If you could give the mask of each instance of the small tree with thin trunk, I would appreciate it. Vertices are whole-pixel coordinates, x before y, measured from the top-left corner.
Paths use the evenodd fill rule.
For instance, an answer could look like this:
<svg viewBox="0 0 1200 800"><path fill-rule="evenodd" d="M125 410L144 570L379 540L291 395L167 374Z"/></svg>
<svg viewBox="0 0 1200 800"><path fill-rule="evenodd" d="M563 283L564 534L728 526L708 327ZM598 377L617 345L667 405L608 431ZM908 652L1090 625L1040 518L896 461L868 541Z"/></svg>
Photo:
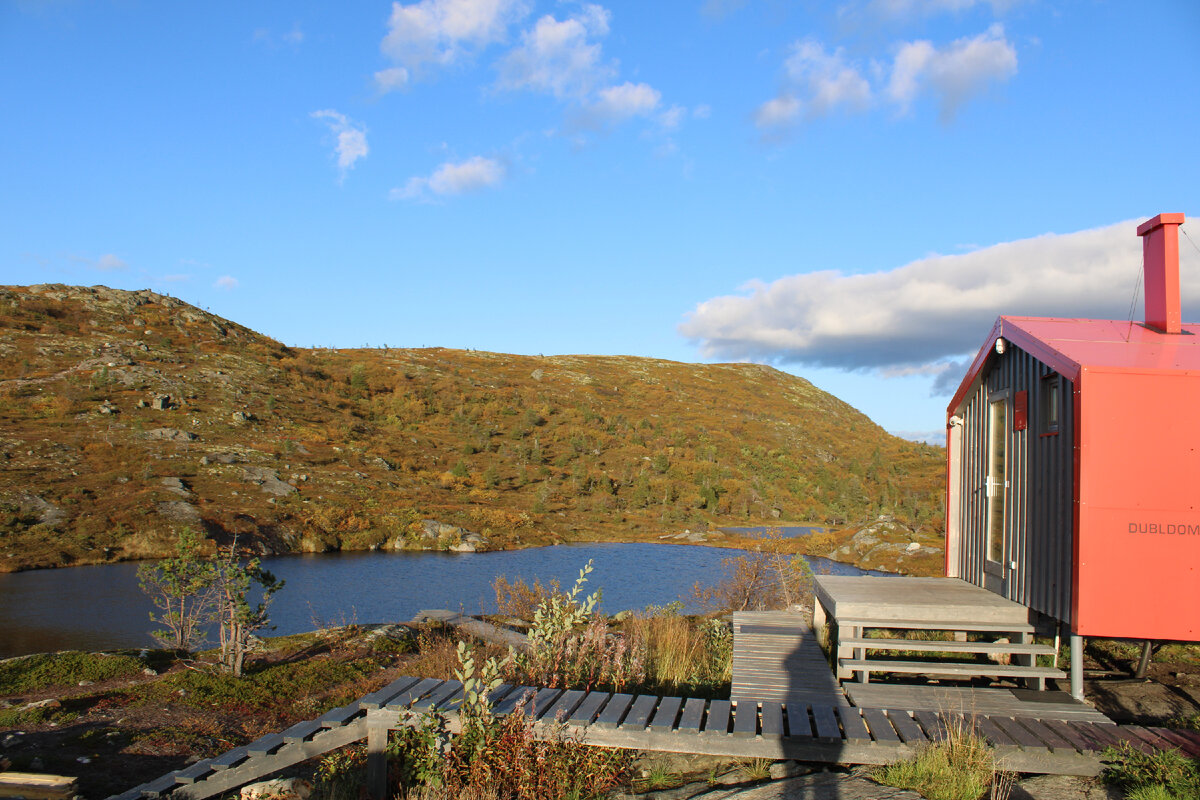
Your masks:
<svg viewBox="0 0 1200 800"><path fill-rule="evenodd" d="M275 593L284 586L284 582L262 567L258 557L244 562L238 553L235 540L229 547L221 549L214 564L216 595L216 614L219 627L220 651L222 670L237 677L242 677L245 659L254 633L270 626L268 608ZM255 604L251 603L250 595L256 585L261 599Z"/></svg>
<svg viewBox="0 0 1200 800"><path fill-rule="evenodd" d="M150 614L150 619L163 627L150 633L164 647L179 653L189 653L201 646L207 639L206 628L216 607L216 574L211 562L201 556L200 538L190 529L184 528L176 544L176 555L157 562L139 566L137 573L140 587L147 594L158 611Z"/></svg>

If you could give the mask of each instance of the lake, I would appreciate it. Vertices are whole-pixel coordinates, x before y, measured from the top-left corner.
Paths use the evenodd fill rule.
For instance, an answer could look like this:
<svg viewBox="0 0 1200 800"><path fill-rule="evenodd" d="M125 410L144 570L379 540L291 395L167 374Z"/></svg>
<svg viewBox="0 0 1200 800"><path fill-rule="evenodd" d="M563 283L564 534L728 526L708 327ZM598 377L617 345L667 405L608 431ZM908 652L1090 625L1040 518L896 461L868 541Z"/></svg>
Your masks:
<svg viewBox="0 0 1200 800"><path fill-rule="evenodd" d="M556 578L568 590L588 559L595 561L585 592L603 589L602 608L608 613L685 600L695 582L710 586L721 578L721 561L741 551L699 546L632 543L554 545L522 550L458 554L435 552L357 552L279 556L263 559L263 566L287 582L270 609L276 636L352 622L364 624L408 621L421 609L445 608L470 614L491 612L496 609L490 582L498 575L546 582ZM98 650L152 646L149 600L138 587L135 562L0 574L0 657L69 649ZM865 574L854 567L820 558L809 558L815 573Z"/></svg>

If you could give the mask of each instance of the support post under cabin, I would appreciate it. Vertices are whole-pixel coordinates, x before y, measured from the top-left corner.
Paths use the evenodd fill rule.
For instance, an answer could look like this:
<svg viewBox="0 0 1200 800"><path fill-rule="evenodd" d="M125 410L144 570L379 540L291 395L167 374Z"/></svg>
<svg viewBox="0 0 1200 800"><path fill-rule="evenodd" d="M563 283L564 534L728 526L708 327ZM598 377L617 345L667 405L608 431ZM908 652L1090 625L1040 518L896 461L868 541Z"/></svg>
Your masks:
<svg viewBox="0 0 1200 800"><path fill-rule="evenodd" d="M1071 658L1070 663L1070 684L1071 696L1076 700L1080 701L1084 700L1083 685L1083 637L1072 632L1070 639Z"/></svg>

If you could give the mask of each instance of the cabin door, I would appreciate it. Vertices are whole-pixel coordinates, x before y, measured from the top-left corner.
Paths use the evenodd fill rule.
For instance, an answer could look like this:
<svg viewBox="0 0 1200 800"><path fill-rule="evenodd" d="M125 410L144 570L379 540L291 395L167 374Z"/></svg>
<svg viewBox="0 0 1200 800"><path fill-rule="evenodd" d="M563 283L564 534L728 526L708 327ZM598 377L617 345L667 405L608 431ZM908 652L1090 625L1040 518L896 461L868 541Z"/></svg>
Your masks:
<svg viewBox="0 0 1200 800"><path fill-rule="evenodd" d="M1009 509L1011 496L1009 474L1010 439L1009 435L1011 411L1010 406L1011 393L1007 390L989 395L987 417L987 448L984 492L986 497L985 588L999 594L1005 594L1005 585L1010 515Z"/></svg>

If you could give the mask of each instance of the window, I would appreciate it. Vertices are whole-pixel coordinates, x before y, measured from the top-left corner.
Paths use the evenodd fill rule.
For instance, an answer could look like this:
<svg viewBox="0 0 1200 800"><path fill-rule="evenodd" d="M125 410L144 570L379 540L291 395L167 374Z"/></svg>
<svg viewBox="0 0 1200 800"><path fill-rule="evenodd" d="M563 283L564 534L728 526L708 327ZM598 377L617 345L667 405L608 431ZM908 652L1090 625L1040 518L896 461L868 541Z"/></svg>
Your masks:
<svg viewBox="0 0 1200 800"><path fill-rule="evenodd" d="M1042 379L1041 430L1042 434L1055 434L1059 432L1062 416L1062 385L1061 376L1055 372Z"/></svg>

